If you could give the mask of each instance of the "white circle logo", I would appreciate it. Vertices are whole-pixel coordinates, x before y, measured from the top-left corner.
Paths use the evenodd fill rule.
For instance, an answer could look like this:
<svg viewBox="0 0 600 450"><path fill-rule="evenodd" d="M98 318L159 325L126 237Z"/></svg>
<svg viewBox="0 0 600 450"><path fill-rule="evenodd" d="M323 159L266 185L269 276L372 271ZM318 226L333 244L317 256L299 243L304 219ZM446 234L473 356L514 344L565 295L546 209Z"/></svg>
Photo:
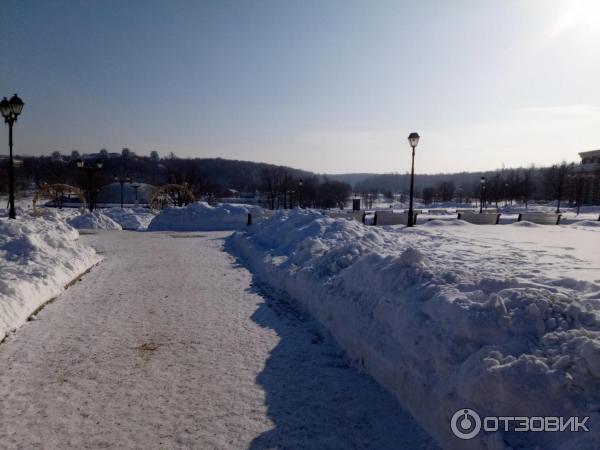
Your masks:
<svg viewBox="0 0 600 450"><path fill-rule="evenodd" d="M473 438L481 431L481 419L477 412L470 409L462 409L455 412L451 419L451 429L455 436L466 441Z"/></svg>

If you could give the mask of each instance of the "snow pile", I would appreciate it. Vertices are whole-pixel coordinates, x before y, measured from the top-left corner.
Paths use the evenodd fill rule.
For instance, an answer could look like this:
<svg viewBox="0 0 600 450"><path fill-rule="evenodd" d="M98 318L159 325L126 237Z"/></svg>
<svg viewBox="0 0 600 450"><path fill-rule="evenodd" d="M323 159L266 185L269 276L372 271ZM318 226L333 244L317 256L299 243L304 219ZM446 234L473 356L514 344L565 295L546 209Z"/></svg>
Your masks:
<svg viewBox="0 0 600 450"><path fill-rule="evenodd" d="M44 303L59 294L67 283L99 261L100 258L93 249L83 245L78 241L79 235L77 231L54 216L35 218L30 217L16 220L0 219L0 305L0 341L10 331L22 325L31 314Z"/></svg>
<svg viewBox="0 0 600 450"><path fill-rule="evenodd" d="M229 243L233 251L246 261L261 281L288 294L302 308L307 309L332 333L357 366L365 369L397 398L445 448L534 448L534 443L544 448L591 448L600 437L600 288L596 267L600 267L600 229L588 228L507 226L503 227L447 226L432 222L430 226L392 230L364 226L356 222L329 218L308 211L279 216L231 237ZM590 433L482 433L470 442L457 439L450 431L450 417L460 408L472 408L482 416L589 416Z"/></svg>
<svg viewBox="0 0 600 450"><path fill-rule="evenodd" d="M122 226L98 209L96 211L84 213L76 216L67 220L67 223L73 227L79 229L94 229L117 230L121 230Z"/></svg>
<svg viewBox="0 0 600 450"><path fill-rule="evenodd" d="M153 219L148 227L148 231L192 231L225 230L240 230L246 227L248 213L259 213L263 209L253 205L230 204L224 204L214 207L205 202L196 202L182 208L168 208L163 210Z"/></svg>
<svg viewBox="0 0 600 450"><path fill-rule="evenodd" d="M572 226L583 227L600 227L600 220L580 220L582 221L577 221L572 224Z"/></svg>
<svg viewBox="0 0 600 450"><path fill-rule="evenodd" d="M149 209L140 207L130 208L113 207L113 208L102 209L101 212L120 225L123 229L130 230L142 231L147 229L149 224L155 216Z"/></svg>

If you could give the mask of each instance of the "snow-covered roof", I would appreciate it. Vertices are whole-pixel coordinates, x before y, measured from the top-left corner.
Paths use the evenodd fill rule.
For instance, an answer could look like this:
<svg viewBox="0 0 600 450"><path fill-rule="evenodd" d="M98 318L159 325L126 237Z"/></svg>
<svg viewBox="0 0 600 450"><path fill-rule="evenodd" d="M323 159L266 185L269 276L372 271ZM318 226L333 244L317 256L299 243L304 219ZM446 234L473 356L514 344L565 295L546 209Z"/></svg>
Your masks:
<svg viewBox="0 0 600 450"><path fill-rule="evenodd" d="M589 157L596 156L600 157L600 149L596 149L598 150L584 151L586 152L580 152L579 155L581 158L585 158Z"/></svg>

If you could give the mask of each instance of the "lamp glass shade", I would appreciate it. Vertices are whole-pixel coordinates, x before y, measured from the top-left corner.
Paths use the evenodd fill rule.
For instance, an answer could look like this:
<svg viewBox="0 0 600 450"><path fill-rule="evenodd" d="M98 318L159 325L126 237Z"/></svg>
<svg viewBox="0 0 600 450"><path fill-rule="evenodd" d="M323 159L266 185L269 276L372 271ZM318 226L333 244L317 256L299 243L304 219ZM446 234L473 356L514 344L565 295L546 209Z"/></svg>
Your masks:
<svg viewBox="0 0 600 450"><path fill-rule="evenodd" d="M481 177L480 182L482 183L480 184L485 184L486 180L485 177Z"/></svg>
<svg viewBox="0 0 600 450"><path fill-rule="evenodd" d="M103 167L103 161L100 159L99 158L96 162L96 166L99 170L100 169Z"/></svg>
<svg viewBox="0 0 600 450"><path fill-rule="evenodd" d="M303 181L304 180L300 179L298 184L299 186L303 186Z"/></svg>
<svg viewBox="0 0 600 450"><path fill-rule="evenodd" d="M0 111L2 115L5 119L8 119L11 115L12 113L9 101L8 101L5 96L4 98L0 103Z"/></svg>
<svg viewBox="0 0 600 450"><path fill-rule="evenodd" d="M24 102L16 95L18 94L14 94L12 98L10 100L10 106L12 113L16 116L20 115L22 111L24 104Z"/></svg>
<svg viewBox="0 0 600 450"><path fill-rule="evenodd" d="M77 159L76 164L78 168L83 168L84 166L84 161L81 159Z"/></svg>
<svg viewBox="0 0 600 450"><path fill-rule="evenodd" d="M409 143L412 148L413 146L413 148L417 146L420 138L419 134L415 132L412 132L408 137Z"/></svg>

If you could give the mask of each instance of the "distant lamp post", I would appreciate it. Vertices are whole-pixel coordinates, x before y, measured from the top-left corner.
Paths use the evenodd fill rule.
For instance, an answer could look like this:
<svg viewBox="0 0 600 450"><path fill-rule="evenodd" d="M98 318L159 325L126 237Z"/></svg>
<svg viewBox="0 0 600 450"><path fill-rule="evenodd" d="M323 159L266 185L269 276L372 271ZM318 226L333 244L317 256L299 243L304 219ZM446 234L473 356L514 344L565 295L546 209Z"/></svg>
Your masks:
<svg viewBox="0 0 600 450"><path fill-rule="evenodd" d="M9 101L6 97L0 102L0 111L5 121L9 127L9 166L8 170L9 194L9 219L16 219L16 213L14 204L15 196L15 189L13 153L13 125L22 111L24 104L22 100L15 93Z"/></svg>
<svg viewBox="0 0 600 450"><path fill-rule="evenodd" d="M298 185L299 197L299 207L302 208L303 208L303 195L302 197L303 191L303 179L299 179Z"/></svg>
<svg viewBox="0 0 600 450"><path fill-rule="evenodd" d="M486 178L482 176L480 180L481 189L480 190L480 211L478 212L482 213L483 212L484 202L484 195L486 187Z"/></svg>
<svg viewBox="0 0 600 450"><path fill-rule="evenodd" d="M408 227L412 227L414 224L414 211L413 206L414 184L414 167L415 149L418 144L420 138L419 133L413 132L407 137L412 150L411 178L410 188L410 192L409 207L407 225Z"/></svg>
<svg viewBox="0 0 600 450"><path fill-rule="evenodd" d="M139 189L141 185L138 183L134 183L130 186L134 189L135 193L135 205L138 205L138 189Z"/></svg>
<svg viewBox="0 0 600 450"><path fill-rule="evenodd" d="M94 197L93 177L95 173L100 171L103 167L103 163L101 159L98 159L94 164L86 165L83 159L78 159L76 163L78 168L84 172L88 175L88 203L89 211L92 212L94 208L94 203L93 195Z"/></svg>
<svg viewBox="0 0 600 450"><path fill-rule="evenodd" d="M120 183L120 201L121 209L123 209L124 205L124 183L131 183L131 179L129 176L123 177L119 177L115 175L114 177L114 181L118 183ZM137 191L136 189L136 193L137 195Z"/></svg>

